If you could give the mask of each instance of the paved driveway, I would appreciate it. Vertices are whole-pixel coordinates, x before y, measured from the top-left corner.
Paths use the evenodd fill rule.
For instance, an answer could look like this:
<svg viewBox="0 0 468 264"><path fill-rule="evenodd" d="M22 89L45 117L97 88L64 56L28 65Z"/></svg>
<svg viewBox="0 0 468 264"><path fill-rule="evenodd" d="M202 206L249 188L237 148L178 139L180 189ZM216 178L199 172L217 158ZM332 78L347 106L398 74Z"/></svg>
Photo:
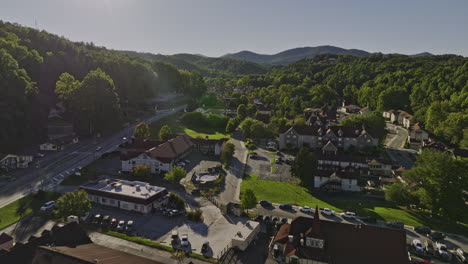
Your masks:
<svg viewBox="0 0 468 264"><path fill-rule="evenodd" d="M268 151L260 147L256 150L257 156L254 158L248 158L247 163L247 173L259 175L258 179L267 180L287 182L295 182L298 180L291 176L290 170L290 166L284 162L278 163L272 163L271 160L280 157L284 160L288 159L293 161L294 157L283 153L279 156Z"/></svg>

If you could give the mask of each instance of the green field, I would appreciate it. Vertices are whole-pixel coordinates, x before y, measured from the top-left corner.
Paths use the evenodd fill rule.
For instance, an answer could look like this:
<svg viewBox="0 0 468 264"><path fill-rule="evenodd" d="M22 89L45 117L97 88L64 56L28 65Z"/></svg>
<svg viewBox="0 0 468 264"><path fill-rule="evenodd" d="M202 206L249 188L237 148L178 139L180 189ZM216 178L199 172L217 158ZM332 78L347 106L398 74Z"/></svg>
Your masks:
<svg viewBox="0 0 468 264"><path fill-rule="evenodd" d="M160 128L164 125L169 125L175 134L180 134L184 133L190 136L195 138L197 137L201 137L205 138L207 136L211 139L216 139L227 138L231 137L227 134L225 134L207 127L189 128L182 124L179 119L182 114L181 113L178 113L162 118L150 124L151 134L151 139L158 140L159 138L159 132Z"/></svg>
<svg viewBox="0 0 468 264"><path fill-rule="evenodd" d="M38 194L26 196L7 205L1 208L0 209L0 230L18 221L23 217L28 215L39 209L46 201L55 200L61 195L54 192L44 192L42 195Z"/></svg>
<svg viewBox="0 0 468 264"><path fill-rule="evenodd" d="M378 220L389 221L400 221L407 225L414 226L425 225L438 230L464 234L468 234L468 225L466 224L449 222L445 220L429 218L428 216L421 212L413 210L409 210L404 207L395 206L391 203L383 201L363 201L337 200L320 200L313 196L307 188L292 183L288 183L264 180L258 180L256 175L248 175L243 179L241 187L241 193L248 189L252 189L258 200L267 200L274 203L287 203L300 206L308 206L314 208L317 206L320 208L329 208L337 212L348 211L353 211L362 216L370 216Z"/></svg>

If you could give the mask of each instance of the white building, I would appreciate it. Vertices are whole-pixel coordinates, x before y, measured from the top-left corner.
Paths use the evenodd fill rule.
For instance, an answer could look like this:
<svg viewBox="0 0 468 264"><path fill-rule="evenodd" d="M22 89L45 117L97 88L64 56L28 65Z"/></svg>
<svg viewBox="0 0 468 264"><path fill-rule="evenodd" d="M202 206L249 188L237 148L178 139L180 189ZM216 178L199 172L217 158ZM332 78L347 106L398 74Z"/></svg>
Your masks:
<svg viewBox="0 0 468 264"><path fill-rule="evenodd" d="M123 209L121 210L133 211L145 214L150 212L154 209L166 204L168 191L165 188L154 186L144 182L135 181L117 180L119 179L106 178L99 181L80 186L82 187L79 188L86 191L91 202L103 205Z"/></svg>
<svg viewBox="0 0 468 264"><path fill-rule="evenodd" d="M326 143L330 142L340 150L346 150L353 146L358 149L369 147L377 147L379 142L378 135L370 129L362 129L350 127L338 126L316 125L308 125L304 126L293 126L289 127L283 126L279 128L279 145L280 149L295 148L299 148L303 146L306 146L313 149L321 149Z"/></svg>
<svg viewBox="0 0 468 264"><path fill-rule="evenodd" d="M78 143L79 140L77 135L69 135L49 140L39 146L40 150L49 151L54 151L63 150L66 146Z"/></svg>
<svg viewBox="0 0 468 264"><path fill-rule="evenodd" d="M0 153L0 170L8 171L20 168L26 168L28 167L30 162L32 162L33 158L31 155L20 155L14 154Z"/></svg>
<svg viewBox="0 0 468 264"><path fill-rule="evenodd" d="M409 130L408 141L409 143L414 142L421 142L425 141L429 139L429 134L427 131L423 130L419 124L420 123L415 123Z"/></svg>
<svg viewBox="0 0 468 264"><path fill-rule="evenodd" d="M152 173L158 173L170 171L173 166L179 161L186 157L191 151L196 151L208 155L220 155L225 145L226 139L214 140L210 139L192 138L188 135L182 134L173 137L165 142L149 142L136 142L121 150L121 154L122 171L131 172L133 168L140 164L146 164L150 166ZM138 145L136 147L131 145Z"/></svg>
<svg viewBox="0 0 468 264"><path fill-rule="evenodd" d="M354 173L344 172L322 171L316 170L314 173L314 187L328 191L360 191L361 187L358 185L358 181L359 175Z"/></svg>

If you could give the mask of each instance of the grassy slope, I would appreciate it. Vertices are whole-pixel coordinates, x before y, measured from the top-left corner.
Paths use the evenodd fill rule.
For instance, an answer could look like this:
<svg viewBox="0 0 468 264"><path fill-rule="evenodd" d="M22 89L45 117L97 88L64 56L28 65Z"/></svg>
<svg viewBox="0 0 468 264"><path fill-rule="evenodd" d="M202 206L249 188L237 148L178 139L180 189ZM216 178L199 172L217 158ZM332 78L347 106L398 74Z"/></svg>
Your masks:
<svg viewBox="0 0 468 264"><path fill-rule="evenodd" d="M21 216L25 216L30 214L39 209L44 203L48 201L57 199L60 195L58 193L50 192L46 192L44 197L40 197L32 195L28 195L5 206L0 209L0 230L20 220Z"/></svg>
<svg viewBox="0 0 468 264"><path fill-rule="evenodd" d="M151 139L155 139L155 140L159 139L159 132L160 128L164 125L169 125L174 133L178 134L183 133L187 134L192 137L203 137L207 136L211 139L229 138L229 135L221 133L208 128L192 128L190 129L186 127L179 121L180 113L176 113L178 114L171 115L163 118L151 124L150 123L151 135Z"/></svg>
<svg viewBox="0 0 468 264"><path fill-rule="evenodd" d="M413 226L426 225L438 230L453 232L457 233L468 234L468 225L459 223L457 224L444 221L431 219L419 212L396 206L390 203L382 201L370 202L365 202L341 200L320 200L313 196L307 188L295 184L263 180L258 180L256 175L249 175L244 178L241 188L241 193L247 189L252 189L255 193L258 200L268 200L274 203L286 203L304 206L308 206L313 208L317 205L321 208L329 208L338 212L345 211L353 211L362 216L370 216L379 220L390 221L400 221L408 225Z"/></svg>

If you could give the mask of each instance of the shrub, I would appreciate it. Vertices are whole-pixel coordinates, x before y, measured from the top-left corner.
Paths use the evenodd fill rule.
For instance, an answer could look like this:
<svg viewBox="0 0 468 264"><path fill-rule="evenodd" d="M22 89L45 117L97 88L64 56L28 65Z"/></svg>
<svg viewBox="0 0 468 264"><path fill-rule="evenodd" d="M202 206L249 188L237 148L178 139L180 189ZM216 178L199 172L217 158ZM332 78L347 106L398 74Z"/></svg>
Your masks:
<svg viewBox="0 0 468 264"><path fill-rule="evenodd" d="M202 211L199 209L195 210L192 210L187 212L187 219L195 222L199 222L203 220L202 215Z"/></svg>
<svg viewBox="0 0 468 264"><path fill-rule="evenodd" d="M175 207L177 209L181 210L185 208L185 201L180 195L171 192L169 195L169 203Z"/></svg>

